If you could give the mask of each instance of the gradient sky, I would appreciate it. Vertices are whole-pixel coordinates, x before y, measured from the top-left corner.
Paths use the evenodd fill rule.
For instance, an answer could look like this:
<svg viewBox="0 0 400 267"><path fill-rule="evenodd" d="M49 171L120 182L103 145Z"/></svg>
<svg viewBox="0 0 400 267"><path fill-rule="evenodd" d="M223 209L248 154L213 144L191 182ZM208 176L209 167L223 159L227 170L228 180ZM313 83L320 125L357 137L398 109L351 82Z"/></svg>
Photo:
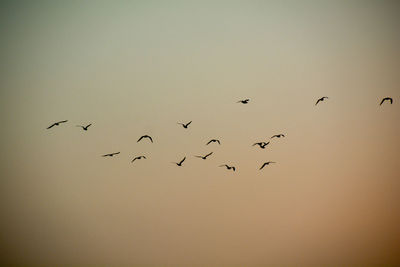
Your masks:
<svg viewBox="0 0 400 267"><path fill-rule="evenodd" d="M2 1L0 5L0 82L1 139L0 168L0 231L1 264L31 266L305 266L389 266L400 265L400 140L400 34L400 4L395 1ZM266 150L250 146L277 133L287 134L286 138L273 140ZM154 137L154 144L135 141L144 133ZM227 163L239 169L234 173L216 166ZM205 161L192 156L212 151L213 155ZM380 99L392 96L395 103L379 106ZM67 119L68 123L46 130L52 122ZM204 146L210 138L219 138L223 144ZM188 158L181 169L170 162L179 161L184 155ZM102 154L117 151L122 153L114 158L102 158ZM74 125L94 123L86 133ZM278 162L259 171L260 164L269 160ZM145 154L147 159L130 163L133 156ZM322 96L330 96L328 100L315 106L315 101ZM236 104L242 98L251 98L249 105ZM191 121L187 130L176 123Z"/></svg>

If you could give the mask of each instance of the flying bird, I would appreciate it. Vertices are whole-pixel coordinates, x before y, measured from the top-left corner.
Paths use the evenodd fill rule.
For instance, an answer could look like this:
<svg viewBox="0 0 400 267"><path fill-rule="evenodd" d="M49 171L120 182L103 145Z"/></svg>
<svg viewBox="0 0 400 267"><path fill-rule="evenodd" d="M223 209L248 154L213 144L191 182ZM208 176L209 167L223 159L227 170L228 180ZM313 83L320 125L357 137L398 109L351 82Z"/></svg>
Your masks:
<svg viewBox="0 0 400 267"><path fill-rule="evenodd" d="M182 163L185 161L186 157L184 157L179 163L175 162L171 162L177 165L178 166L182 166Z"/></svg>
<svg viewBox="0 0 400 267"><path fill-rule="evenodd" d="M141 141L143 138L148 138L153 144L153 140L152 137L151 137L148 135L144 135L140 137L137 142Z"/></svg>
<svg viewBox="0 0 400 267"><path fill-rule="evenodd" d="M188 127L192 122L192 121L189 122L185 124L183 123L177 123L180 124L184 127L183 128L187 129Z"/></svg>
<svg viewBox="0 0 400 267"><path fill-rule="evenodd" d="M281 137L285 137L285 135L283 134L276 134L278 135L273 135L271 138L271 139L275 137L280 138Z"/></svg>
<svg viewBox="0 0 400 267"><path fill-rule="evenodd" d="M253 146L258 145L259 145L260 148L265 149L265 147L271 142L257 142L259 143L254 143Z"/></svg>
<svg viewBox="0 0 400 267"><path fill-rule="evenodd" d="M320 102L325 100L323 99L328 99L328 97L324 96L325 97L321 97L320 100L319 98L315 104L316 105Z"/></svg>
<svg viewBox="0 0 400 267"><path fill-rule="evenodd" d="M131 162L132 163L136 160L142 159L142 158L146 159L146 157L142 155L140 156L138 156L134 158Z"/></svg>
<svg viewBox="0 0 400 267"><path fill-rule="evenodd" d="M55 126L59 126L59 124L67 122L69 120L62 120L64 121L59 121L54 123L45 129L49 129Z"/></svg>
<svg viewBox="0 0 400 267"><path fill-rule="evenodd" d="M116 153L111 153L103 155L101 156L104 157L108 157L106 156L110 157L113 157L115 155L120 154L120 152L114 152Z"/></svg>
<svg viewBox="0 0 400 267"><path fill-rule="evenodd" d="M251 100L249 99L243 99L245 100L241 100L237 101L237 103L248 104L248 102Z"/></svg>
<svg viewBox="0 0 400 267"><path fill-rule="evenodd" d="M216 143L220 144L220 141L216 139L211 139L210 141L205 144L207 145L213 142L218 142Z"/></svg>
<svg viewBox="0 0 400 267"><path fill-rule="evenodd" d="M196 156L194 157L202 158L204 160L209 156L214 153L212 152L204 156Z"/></svg>
<svg viewBox="0 0 400 267"><path fill-rule="evenodd" d="M76 127L80 127L84 130L87 131L88 130L88 126L89 127L93 124L90 124L86 126L77 125Z"/></svg>
<svg viewBox="0 0 400 267"><path fill-rule="evenodd" d="M236 169L234 166L230 166L226 164L218 166L221 167L226 167L229 171L231 168L234 172Z"/></svg>
<svg viewBox="0 0 400 267"><path fill-rule="evenodd" d="M385 99L384 97L380 103L381 106L384 102L385 101L390 101L390 105L391 104L393 103L393 99L390 97L385 97Z"/></svg>
<svg viewBox="0 0 400 267"><path fill-rule="evenodd" d="M266 165L268 165L272 163L277 163L275 162L270 161L263 163L263 164L260 168L259 170L263 169Z"/></svg>

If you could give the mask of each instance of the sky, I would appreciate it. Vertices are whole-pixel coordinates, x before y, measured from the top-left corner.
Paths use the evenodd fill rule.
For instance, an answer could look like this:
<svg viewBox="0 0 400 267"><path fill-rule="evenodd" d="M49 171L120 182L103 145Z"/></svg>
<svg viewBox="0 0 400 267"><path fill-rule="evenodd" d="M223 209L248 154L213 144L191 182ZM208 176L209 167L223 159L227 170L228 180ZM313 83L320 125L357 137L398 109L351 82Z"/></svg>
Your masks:
<svg viewBox="0 0 400 267"><path fill-rule="evenodd" d="M400 208L399 204L400 126L400 34L400 4L395 1L287 1L2 1L0 5L0 118L2 125L0 163L0 264L12 266L354 266L398 266L400 262ZM265 150L251 144L262 141L271 141ZM229 163L237 168L236 173L217 166ZM153 136L154 143L136 140L146 134ZM379 105L381 98L391 96L395 102ZM69 122L48 129L49 125L61 119ZM100 155L118 151L122 152L110 159ZM221 144L204 145L212 138L220 139ZM261 164L267 161L277 162L259 171ZM193 156L214 153L204 161ZM147 159L130 162L137 155L145 155ZM182 168L170 163L180 161L186 155ZM322 96L330 97L316 106L315 101ZM187 129L176 123L193 121ZM247 98L251 99L247 106L236 102ZM75 125L91 125L87 132ZM270 139L272 135L281 133L286 137Z"/></svg>

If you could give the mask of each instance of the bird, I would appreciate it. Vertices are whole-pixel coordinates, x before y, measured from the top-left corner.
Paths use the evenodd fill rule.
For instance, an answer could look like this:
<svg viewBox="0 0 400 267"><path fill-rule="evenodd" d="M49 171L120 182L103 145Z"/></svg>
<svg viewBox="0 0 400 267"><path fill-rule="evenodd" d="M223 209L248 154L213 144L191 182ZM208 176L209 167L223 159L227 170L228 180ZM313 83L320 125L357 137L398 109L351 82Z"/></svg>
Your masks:
<svg viewBox="0 0 400 267"><path fill-rule="evenodd" d="M248 104L248 102L251 100L249 99L243 99L245 100L241 100L237 101L237 103Z"/></svg>
<svg viewBox="0 0 400 267"><path fill-rule="evenodd" d="M187 129L188 127L192 122L192 121L189 122L185 124L183 123L177 123L180 124L184 127L183 128Z"/></svg>
<svg viewBox="0 0 400 267"><path fill-rule="evenodd" d="M108 157L106 156L113 157L115 155L120 154L120 152L113 152L115 153L111 153L102 155L102 157Z"/></svg>
<svg viewBox="0 0 400 267"><path fill-rule="evenodd" d="M177 165L178 166L182 166L182 163L185 161L186 157L184 157L179 163L175 162L171 162Z"/></svg>
<svg viewBox="0 0 400 267"><path fill-rule="evenodd" d="M210 152L210 153L204 156L196 156L194 157L202 158L204 160L209 156L214 153L212 152Z"/></svg>
<svg viewBox="0 0 400 267"><path fill-rule="evenodd" d="M87 131L89 126L90 126L93 124L89 124L86 126L77 125L76 127L82 127L83 130Z"/></svg>
<svg viewBox="0 0 400 267"><path fill-rule="evenodd" d="M393 103L393 99L390 97L385 97L385 99L384 97L380 103L381 106L384 102L385 101L387 100L391 102L389 103L392 104Z"/></svg>
<svg viewBox="0 0 400 267"><path fill-rule="evenodd" d="M220 144L220 141L216 139L211 139L210 141L205 144L207 145L213 142L218 142L216 143Z"/></svg>
<svg viewBox="0 0 400 267"><path fill-rule="evenodd" d="M140 156L138 156L134 158L131 162L132 163L136 160L142 159L142 158L146 159L146 157L142 155Z"/></svg>
<svg viewBox="0 0 400 267"><path fill-rule="evenodd" d="M59 126L59 124L67 122L69 120L62 120L64 121L59 121L54 123L45 129L49 129L55 126Z"/></svg>
<svg viewBox="0 0 400 267"><path fill-rule="evenodd" d="M285 135L283 134L276 134L278 135L273 135L271 138L271 139L275 137L280 138L281 137L285 137Z"/></svg>
<svg viewBox="0 0 400 267"><path fill-rule="evenodd" d="M265 147L271 142L257 142L259 143L254 143L253 146L258 145L259 145L260 148L265 149Z"/></svg>
<svg viewBox="0 0 400 267"><path fill-rule="evenodd" d="M153 144L153 140L152 137L151 137L148 135L144 135L140 137L137 141L138 142L142 140L143 138L147 138L150 139L150 140Z"/></svg>
<svg viewBox="0 0 400 267"><path fill-rule="evenodd" d="M226 164L218 166L221 167L226 167L229 171L231 168L234 172L236 169L234 166L230 166Z"/></svg>
<svg viewBox="0 0 400 267"><path fill-rule="evenodd" d="M260 168L259 170L263 169L266 165L268 165L272 163L277 163L275 162L270 161L263 163L263 164Z"/></svg>
<svg viewBox="0 0 400 267"><path fill-rule="evenodd" d="M319 98L315 104L316 106L320 101L324 101L324 99L328 99L329 98L325 96L320 98Z"/></svg>

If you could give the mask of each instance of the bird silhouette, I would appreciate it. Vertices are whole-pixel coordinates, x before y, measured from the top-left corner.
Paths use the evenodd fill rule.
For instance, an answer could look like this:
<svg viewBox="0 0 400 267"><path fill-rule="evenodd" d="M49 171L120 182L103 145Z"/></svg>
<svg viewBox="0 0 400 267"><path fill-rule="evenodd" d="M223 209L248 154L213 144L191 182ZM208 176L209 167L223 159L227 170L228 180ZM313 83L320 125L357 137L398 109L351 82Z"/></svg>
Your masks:
<svg viewBox="0 0 400 267"><path fill-rule="evenodd" d="M188 128L188 126L193 122L191 121L185 124L183 123L177 123L180 124L184 127L182 128Z"/></svg>
<svg viewBox="0 0 400 267"><path fill-rule="evenodd" d="M83 130L87 131L88 130L88 126L89 127L93 124L89 124L86 126L77 125L77 127L81 127Z"/></svg>
<svg viewBox="0 0 400 267"><path fill-rule="evenodd" d="M212 152L204 156L196 156L194 157L202 158L204 160L209 156L214 153Z"/></svg>
<svg viewBox="0 0 400 267"><path fill-rule="evenodd" d="M69 120L62 120L64 121L59 121L54 123L45 129L49 129L55 126L59 126L59 124L67 122Z"/></svg>
<svg viewBox="0 0 400 267"><path fill-rule="evenodd" d="M385 97L385 99L384 97L380 103L381 106L385 101L390 101L390 105L391 104L393 103L393 99L390 97Z"/></svg>
<svg viewBox="0 0 400 267"><path fill-rule="evenodd" d="M153 144L153 140L152 137L151 137L148 135L144 135L140 137L137 141L138 142L142 140L144 138L148 138Z"/></svg>
<svg viewBox="0 0 400 267"><path fill-rule="evenodd" d="M324 101L324 99L328 99L329 98L325 96L320 98L319 98L315 104L316 106L319 102Z"/></svg>
<svg viewBox="0 0 400 267"><path fill-rule="evenodd" d="M277 163L275 162L270 161L263 163L263 164L260 168L259 170L263 169L266 165L268 165L272 163Z"/></svg>
<svg viewBox="0 0 400 267"><path fill-rule="evenodd" d="M265 149L265 147L271 142L257 142L259 143L254 143L253 146L258 145L259 145L260 148Z"/></svg>
<svg viewBox="0 0 400 267"><path fill-rule="evenodd" d="M120 152L114 152L116 153L111 153L103 155L101 156L104 157L108 157L106 156L110 157L113 157L115 155L120 154Z"/></svg>
<svg viewBox="0 0 400 267"><path fill-rule="evenodd" d="M226 164L218 166L221 167L226 167L229 171L231 168L234 172L236 169L234 166L230 166Z"/></svg>
<svg viewBox="0 0 400 267"><path fill-rule="evenodd" d="M216 143L220 144L220 141L216 139L211 139L210 141L205 144L207 145L213 142L218 142Z"/></svg>
<svg viewBox="0 0 400 267"><path fill-rule="evenodd" d="M185 161L186 157L184 157L179 163L175 162L171 162L177 165L178 166L182 166L182 163Z"/></svg>
<svg viewBox="0 0 400 267"><path fill-rule="evenodd" d="M237 103L248 104L248 102L251 100L249 99L243 99L245 100L241 100L237 101Z"/></svg>
<svg viewBox="0 0 400 267"><path fill-rule="evenodd" d="M278 135L273 135L271 138L271 139L275 137L280 138L281 137L285 137L285 135L283 134L276 134Z"/></svg>
<svg viewBox="0 0 400 267"><path fill-rule="evenodd" d="M146 159L146 157L142 155L140 156L138 156L134 158L131 162L132 163L136 160L142 159L142 158Z"/></svg>

